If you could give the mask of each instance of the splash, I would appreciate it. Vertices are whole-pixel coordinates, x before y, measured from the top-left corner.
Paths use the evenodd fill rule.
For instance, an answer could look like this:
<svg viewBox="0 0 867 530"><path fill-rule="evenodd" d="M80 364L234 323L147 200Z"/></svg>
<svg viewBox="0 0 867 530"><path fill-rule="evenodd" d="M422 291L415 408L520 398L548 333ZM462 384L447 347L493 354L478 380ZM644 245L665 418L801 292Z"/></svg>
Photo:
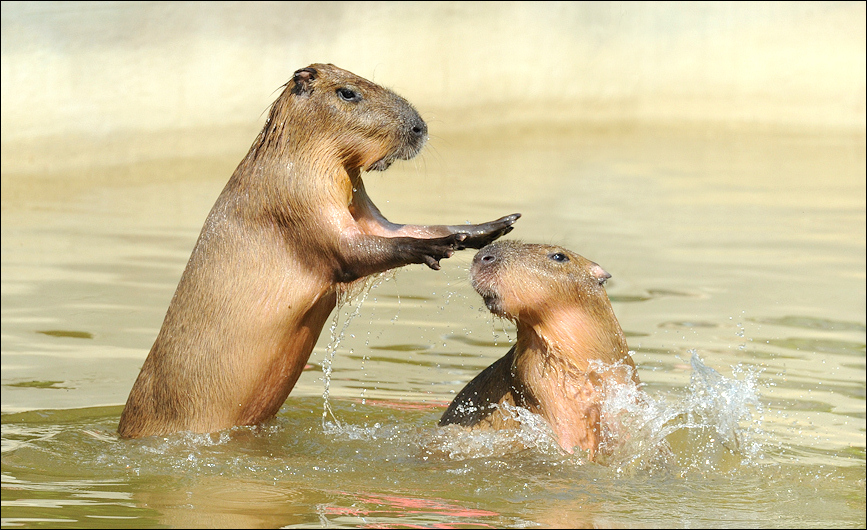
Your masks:
<svg viewBox="0 0 867 530"><path fill-rule="evenodd" d="M324 387L322 396L323 400L322 426L325 430L329 414L339 429L341 423L335 416L329 401L331 374L333 370L333 359L350 323L360 312L362 306L371 291L380 281L385 276L380 273L370 277L348 289L339 291L336 310L330 328L330 340L325 352L322 364ZM348 315L339 332L337 331L341 310L347 304L354 307L353 311Z"/></svg>
<svg viewBox="0 0 867 530"><path fill-rule="evenodd" d="M733 451L740 451L752 455L760 450L759 443L749 438L749 434L756 429L740 429L741 422L752 422L752 408L760 415L763 410L758 398L757 385L759 372L744 369L740 364L732 369L736 375L742 375L744 379L727 379L711 368L706 366L695 352L691 350L692 356L690 362L693 371L691 375L689 408L690 424L696 424L712 428L719 437L723 445Z"/></svg>
<svg viewBox="0 0 867 530"><path fill-rule="evenodd" d="M761 455L761 446L757 435L761 433L761 417L762 409L758 396L758 371L748 370L739 365L732 368L734 377L728 378L706 365L695 351L690 350L692 371L689 386L685 394L652 397L639 385L629 383L606 388L606 399L603 405L603 416L606 428L604 447L600 447L600 462L618 466L618 471L662 466L686 472L693 470L706 471L723 471L730 467L750 462Z"/></svg>
<svg viewBox="0 0 867 530"><path fill-rule="evenodd" d="M762 409L758 397L758 372L747 370L740 366L733 367L733 378L728 378L704 364L698 354L691 350L691 383L682 395L651 396L641 384L636 384L629 376L630 367L621 365L592 367L599 372L618 371L618 377L608 377L603 392L605 397L602 408L603 437L594 462L613 467L618 473L664 469L682 472L715 470L720 471L755 459L762 452L757 434L761 433L760 416ZM505 405L506 413L521 425L518 429L494 431L470 430L453 424L440 429L423 443L429 454L441 454L453 460L488 457L512 453L529 448L550 456L563 455L550 427L543 418L523 408ZM570 457L577 465L589 462L586 452L577 451Z"/></svg>
<svg viewBox="0 0 867 530"><path fill-rule="evenodd" d="M690 350L692 371L686 395L659 396L655 399L634 384L623 385L609 390L603 409L607 432L607 460L621 469L662 465L685 472L692 470L707 471L722 471L730 467L750 462L761 455L760 433L762 408L758 396L758 371L746 369L739 365L732 368L734 377L728 378L706 365L695 351Z"/></svg>
<svg viewBox="0 0 867 530"><path fill-rule="evenodd" d="M550 427L542 417L521 407L504 404L502 406L507 415L518 422L518 428L498 430L468 429L457 424L451 424L437 429L422 436L420 443L426 457L440 457L457 461L480 458L497 457L517 453L531 447L547 455L560 455L559 446Z"/></svg>
<svg viewBox="0 0 867 530"><path fill-rule="evenodd" d="M603 433L596 461L603 464L616 465L619 470L646 467L659 467L667 464L671 453L666 437L669 432L670 423L678 414L662 402L655 400L645 392L643 384L637 384L632 377L635 368L619 363L612 365L605 365L601 363L591 363L591 368L602 375L605 382L603 390L604 399L601 410Z"/></svg>

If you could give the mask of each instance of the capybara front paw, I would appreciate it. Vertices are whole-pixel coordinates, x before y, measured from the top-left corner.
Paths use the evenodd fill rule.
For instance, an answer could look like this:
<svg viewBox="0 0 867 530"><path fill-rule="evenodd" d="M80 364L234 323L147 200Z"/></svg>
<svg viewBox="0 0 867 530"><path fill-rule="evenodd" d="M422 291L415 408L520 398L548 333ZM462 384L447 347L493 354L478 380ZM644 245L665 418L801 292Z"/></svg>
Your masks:
<svg viewBox="0 0 867 530"><path fill-rule="evenodd" d="M460 226L461 232L465 232L468 236L462 243L463 248L470 248L479 249L494 241L513 230L513 225L517 219L521 217L521 213L515 213L490 222L476 225L470 225L465 228Z"/></svg>
<svg viewBox="0 0 867 530"><path fill-rule="evenodd" d="M416 240L424 244L422 259L424 263L434 270L440 270L439 260L451 257L455 251L465 248L464 242L468 236L466 233L456 233L445 237L429 239Z"/></svg>

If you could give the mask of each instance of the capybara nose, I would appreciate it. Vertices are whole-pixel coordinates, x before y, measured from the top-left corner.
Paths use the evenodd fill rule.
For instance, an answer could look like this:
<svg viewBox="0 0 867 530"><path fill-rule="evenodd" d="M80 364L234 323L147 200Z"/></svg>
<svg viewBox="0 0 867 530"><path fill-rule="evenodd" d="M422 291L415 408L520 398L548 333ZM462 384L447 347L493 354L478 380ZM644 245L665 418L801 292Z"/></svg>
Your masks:
<svg viewBox="0 0 867 530"><path fill-rule="evenodd" d="M410 130L413 136L420 138L425 138L427 135L427 131L428 131L426 123L420 118L412 122Z"/></svg>
<svg viewBox="0 0 867 530"><path fill-rule="evenodd" d="M490 265L496 262L497 258L496 253L489 249L481 249L476 255L473 260L475 264L486 265Z"/></svg>

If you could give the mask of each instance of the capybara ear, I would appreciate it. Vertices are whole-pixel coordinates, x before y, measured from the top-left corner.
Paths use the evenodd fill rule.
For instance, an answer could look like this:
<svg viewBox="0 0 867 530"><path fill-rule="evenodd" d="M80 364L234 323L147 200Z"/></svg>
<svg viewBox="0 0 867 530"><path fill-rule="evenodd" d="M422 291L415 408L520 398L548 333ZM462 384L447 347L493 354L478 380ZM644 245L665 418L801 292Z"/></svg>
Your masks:
<svg viewBox="0 0 867 530"><path fill-rule="evenodd" d="M591 263L590 268L590 272L597 280L600 285L604 285L606 281L612 277L609 273L605 271L602 267L595 263Z"/></svg>
<svg viewBox="0 0 867 530"><path fill-rule="evenodd" d="M297 95L309 96L313 91L312 81L316 79L318 73L316 69L310 67L306 67L296 71L293 76L293 81L294 85L291 91L292 94Z"/></svg>

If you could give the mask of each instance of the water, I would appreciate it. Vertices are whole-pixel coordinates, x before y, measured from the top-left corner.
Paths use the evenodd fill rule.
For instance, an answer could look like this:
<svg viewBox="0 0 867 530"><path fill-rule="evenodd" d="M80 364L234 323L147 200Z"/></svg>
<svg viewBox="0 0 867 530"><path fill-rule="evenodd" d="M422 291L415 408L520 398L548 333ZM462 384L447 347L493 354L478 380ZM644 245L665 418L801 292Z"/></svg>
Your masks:
<svg viewBox="0 0 867 530"><path fill-rule="evenodd" d="M205 216L244 150L202 160L159 159L38 174L2 175L2 523L4 527L301 527L414 526L509 527L547 526L754 527L861 527L865 526L865 137L825 131L775 131L638 127L577 131L524 130L492 136L439 132L420 158L365 177L368 190L385 215L395 222L450 223L487 220L518 211L524 214L509 238L560 244L596 261L614 276L606 285L644 385L613 392L605 406L631 437L601 464L561 452L533 417L520 432L471 435L435 426L446 405L473 376L507 351L516 334L510 325L492 317L466 278L472 250L444 261L439 273L417 265L381 277L343 306L331 332L325 329L306 370L276 419L265 427L124 442L114 435L121 408L155 335Z"/></svg>

